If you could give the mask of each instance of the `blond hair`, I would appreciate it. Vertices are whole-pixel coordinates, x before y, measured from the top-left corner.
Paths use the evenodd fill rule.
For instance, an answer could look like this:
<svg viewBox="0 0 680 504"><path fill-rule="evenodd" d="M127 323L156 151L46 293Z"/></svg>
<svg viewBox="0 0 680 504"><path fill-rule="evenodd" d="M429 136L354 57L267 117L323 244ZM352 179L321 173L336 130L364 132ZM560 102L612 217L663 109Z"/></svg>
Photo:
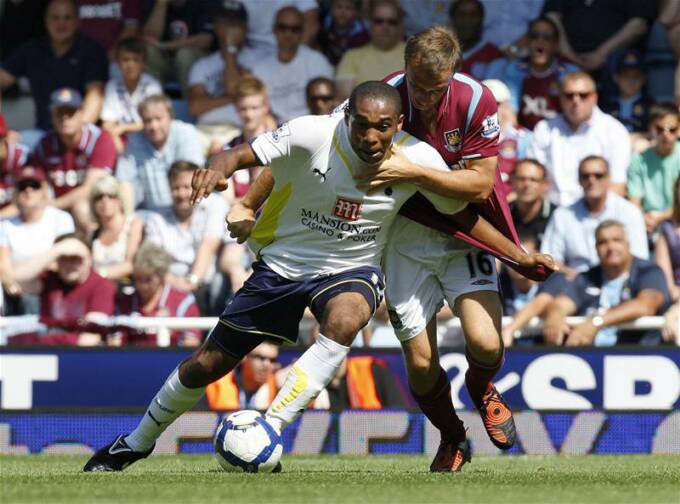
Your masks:
<svg viewBox="0 0 680 504"><path fill-rule="evenodd" d="M96 218L97 215L95 211L95 203L98 197L105 195L115 196L119 201L123 214L127 214L128 210L123 201L120 181L111 175L105 175L94 182L90 194L90 205L92 213Z"/></svg>
<svg viewBox="0 0 680 504"><path fill-rule="evenodd" d="M134 271L141 271L158 275L163 279L171 266L171 258L163 248L155 244L148 242L144 242L139 248L134 257L133 264Z"/></svg>
<svg viewBox="0 0 680 504"><path fill-rule="evenodd" d="M246 76L239 81L236 87L235 96L236 101L249 96L258 95L262 96L266 98L268 95L267 87L261 80L253 76Z"/></svg>
<svg viewBox="0 0 680 504"><path fill-rule="evenodd" d="M441 26L433 26L410 37L407 41L404 53L405 67L416 67L420 72L424 72L427 77L437 77L443 72L455 72L461 64L462 56L461 48L457 38L450 30Z"/></svg>

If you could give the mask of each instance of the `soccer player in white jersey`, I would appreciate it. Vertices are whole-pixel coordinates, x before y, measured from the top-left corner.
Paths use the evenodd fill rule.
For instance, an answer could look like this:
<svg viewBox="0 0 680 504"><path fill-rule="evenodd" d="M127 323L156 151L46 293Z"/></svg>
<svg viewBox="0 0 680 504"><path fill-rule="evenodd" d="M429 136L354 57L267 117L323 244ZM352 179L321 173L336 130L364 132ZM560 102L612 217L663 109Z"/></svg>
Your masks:
<svg viewBox="0 0 680 504"><path fill-rule="evenodd" d="M344 118L329 116L306 116L291 121L274 132L263 134L250 143L225 151L211 160L210 169L195 171L192 198L194 204L215 189L225 190L228 177L237 169L269 164L274 176L274 189L251 235L251 242L259 254L251 275L226 308L203 346L174 370L150 404L138 426L129 435L121 435L99 451L86 464L83 471L117 471L150 454L158 437L172 422L201 398L207 385L231 371L248 352L265 340L295 341L304 308L309 307L320 323L321 335L294 365L270 412L270 422L282 430L324 389L347 355L357 332L366 324L381 301L384 282L379 265L392 221L401 205L418 190L413 185L403 184L369 194L358 188L353 176L365 170L375 170L394 146L413 161L444 171L448 168L433 148L399 131L403 120L398 93L382 82L369 82L356 87ZM423 191L428 200L441 211L451 214L462 210L466 203ZM497 232L498 241L508 240Z"/></svg>

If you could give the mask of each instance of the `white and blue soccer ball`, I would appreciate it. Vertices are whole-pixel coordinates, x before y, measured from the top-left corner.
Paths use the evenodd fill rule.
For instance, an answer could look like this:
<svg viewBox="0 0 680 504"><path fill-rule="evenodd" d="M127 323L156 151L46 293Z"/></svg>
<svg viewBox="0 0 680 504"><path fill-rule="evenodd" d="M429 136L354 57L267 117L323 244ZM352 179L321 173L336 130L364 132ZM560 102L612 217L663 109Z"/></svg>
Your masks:
<svg viewBox="0 0 680 504"><path fill-rule="evenodd" d="M216 432L214 443L217 460L225 471L232 472L271 472L280 470L280 461L283 449L280 435L261 413L253 410L240 410L223 419Z"/></svg>

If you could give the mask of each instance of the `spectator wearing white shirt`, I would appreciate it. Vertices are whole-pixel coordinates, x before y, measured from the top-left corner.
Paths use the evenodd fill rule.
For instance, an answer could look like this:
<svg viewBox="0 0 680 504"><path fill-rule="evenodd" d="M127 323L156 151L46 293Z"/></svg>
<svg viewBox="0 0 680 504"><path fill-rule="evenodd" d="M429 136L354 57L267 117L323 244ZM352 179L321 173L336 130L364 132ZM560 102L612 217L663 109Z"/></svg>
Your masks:
<svg viewBox="0 0 680 504"><path fill-rule="evenodd" d="M541 245L541 252L549 254L561 265L561 269L569 276L585 271L599 263L595 240L595 229L605 220L616 219L624 224L629 240L632 254L641 259L649 259L649 253L644 218L639 208L624 198L610 191L610 175L607 161L602 156L589 156L581 161L579 168L579 179L585 196L569 206L557 208L547 226Z"/></svg>
<svg viewBox="0 0 680 504"><path fill-rule="evenodd" d="M247 24L247 13L245 7L238 2L226 2L215 12L213 24L218 50L194 63L189 74L189 82L188 103L191 114L196 117L198 124L216 124L229 123L236 126L240 123L234 104L234 95L235 89L245 70L249 70L256 62L256 51L246 46Z"/></svg>
<svg viewBox="0 0 680 504"><path fill-rule="evenodd" d="M188 161L200 166L206 161L200 137L194 125L173 119L171 100L165 95L152 95L144 100L138 108L143 124L143 130L130 134L126 154L118 159L116 175L119 180L127 183L123 186L125 203L131 208L136 207L149 210L170 206L172 202L168 180L168 172L175 161Z"/></svg>
<svg viewBox="0 0 680 504"><path fill-rule="evenodd" d="M156 79L143 72L145 61L145 47L143 42L136 38L127 38L120 41L115 47L115 59L120 72L115 74L106 84L103 108L100 117L103 123L103 128L109 131L112 135L118 152L122 153L124 149L123 137L129 133L142 130L142 121L138 111L139 104L148 96L162 93L162 87Z"/></svg>
<svg viewBox="0 0 680 504"><path fill-rule="evenodd" d="M146 241L162 246L170 255L172 260L167 278L168 283L181 291L195 291L212 279L215 269L216 255L225 233L225 219L228 209L226 201L218 195L212 195L193 208L190 203L192 175L198 166L188 161L176 161L171 167L168 175L172 199L172 206L149 214L146 219Z"/></svg>
<svg viewBox="0 0 680 504"><path fill-rule="evenodd" d="M278 44L277 51L261 60L252 69L252 73L264 82L268 88L271 108L279 121L286 121L308 113L307 105L305 99L305 88L308 82L316 77L333 78L333 69L325 57L319 52L302 45L304 25L304 16L296 7L284 7L277 13L274 25L274 31Z"/></svg>
<svg viewBox="0 0 680 504"><path fill-rule="evenodd" d="M603 112L596 106L597 94L592 77L585 72L574 72L564 76L560 86L560 101L562 112L553 118L540 121L535 127L532 142L528 147L527 156L538 160L546 166L551 184L549 195L551 201L561 206L570 205L579 199L583 194L578 178L579 161L588 156L599 155L608 161L611 180L610 190L620 195L624 195L628 168L631 158L631 144L629 134L625 127L613 117Z"/></svg>
<svg viewBox="0 0 680 504"><path fill-rule="evenodd" d="M31 285L37 278L24 282L17 282L12 275L17 266L37 256L47 253L59 236L75 232L74 220L69 213L48 205L49 193L46 176L43 171L27 166L19 174L16 180L16 189L14 200L19 212L17 216L4 220L0 220L0 280L8 294L17 297L22 295L25 290L31 291ZM26 311L37 313L37 303L33 302L32 310L26 307Z"/></svg>

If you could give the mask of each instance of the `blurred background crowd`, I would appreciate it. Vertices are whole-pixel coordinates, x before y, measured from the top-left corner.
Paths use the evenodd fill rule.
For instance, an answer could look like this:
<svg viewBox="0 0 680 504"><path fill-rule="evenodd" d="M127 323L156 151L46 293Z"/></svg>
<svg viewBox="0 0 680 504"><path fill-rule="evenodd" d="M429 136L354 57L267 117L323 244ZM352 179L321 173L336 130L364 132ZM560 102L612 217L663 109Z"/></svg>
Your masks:
<svg viewBox="0 0 680 504"><path fill-rule="evenodd" d="M244 195L259 170L236 172L226 193L212 195L195 208L189 204L192 172L212 153L247 141L298 115L330 113L362 81L380 79L402 68L405 38L433 24L446 25L459 37L464 57L460 70L485 82L497 100L501 127L499 164L514 219L526 250L552 254L563 269L540 286L502 267L499 281L506 315L513 318L504 331L505 345L571 345L662 344L676 341L680 308L680 157L678 134L680 94L680 1L671 0L209 0L0 0L0 313L6 316L38 314L48 330L24 332L3 338L8 344L155 345L159 335L122 326L103 331L96 317L118 315L194 317L217 315L248 275L253 258L246 247L227 237L224 219L232 203ZM397 346L384 311L358 339L363 346ZM627 323L647 314L666 317L662 330L616 330L611 323ZM166 333L171 345L197 346L204 336L198 329ZM379 363L358 361L347 366L345 385L367 369L379 376ZM452 313L445 309L440 315L442 343L461 343L457 330L447 328ZM250 359L272 371L278 350L270 345ZM302 341L313 341L316 326L310 318L301 333ZM584 323L568 326L567 316L588 316ZM544 319L542 330L527 327L534 316ZM469 264L483 266L484 256L471 257ZM342 401L359 396L344 389Z"/></svg>

